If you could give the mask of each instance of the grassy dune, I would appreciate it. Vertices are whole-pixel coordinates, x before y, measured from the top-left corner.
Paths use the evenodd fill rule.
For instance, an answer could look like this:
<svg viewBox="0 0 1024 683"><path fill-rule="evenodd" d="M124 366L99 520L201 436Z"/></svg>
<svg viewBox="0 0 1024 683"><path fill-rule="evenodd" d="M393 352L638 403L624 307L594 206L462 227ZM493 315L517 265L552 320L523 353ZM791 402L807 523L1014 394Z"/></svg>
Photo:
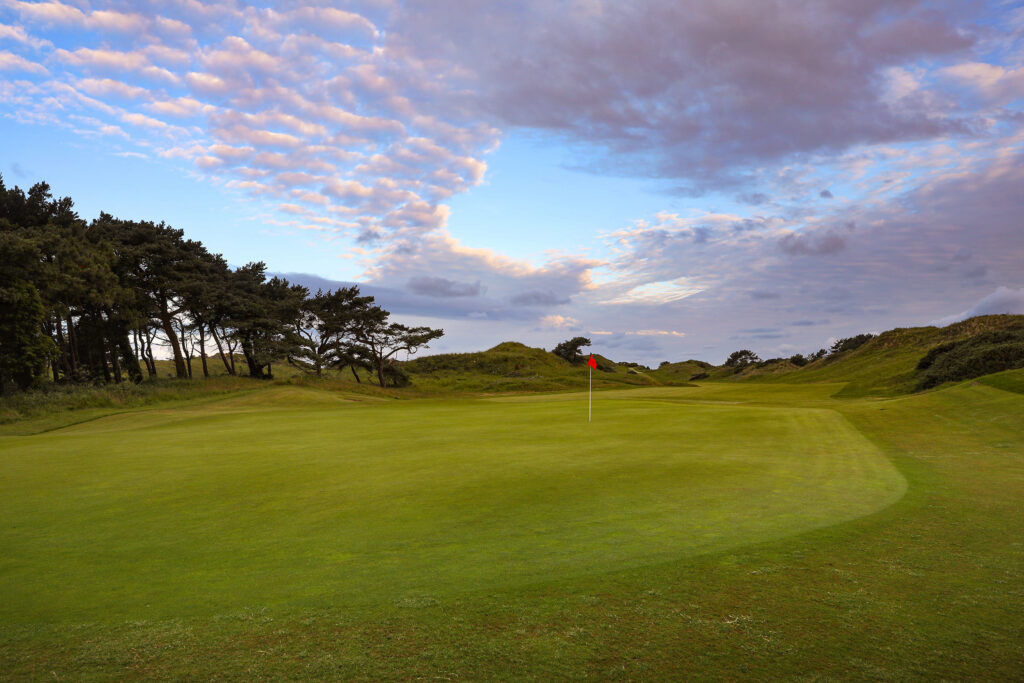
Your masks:
<svg viewBox="0 0 1024 683"><path fill-rule="evenodd" d="M185 403L123 413L31 436L0 436L0 676L12 679L128 675L162 678L549 678L556 676L659 679L689 675L709 677L1012 678L1024 669L1024 516L1024 395L1011 390L1024 382L1020 371L947 389L894 399L835 400L836 385L724 383L605 391L595 396L595 423L586 424L584 394L400 401L298 387L271 387L199 405Z"/></svg>

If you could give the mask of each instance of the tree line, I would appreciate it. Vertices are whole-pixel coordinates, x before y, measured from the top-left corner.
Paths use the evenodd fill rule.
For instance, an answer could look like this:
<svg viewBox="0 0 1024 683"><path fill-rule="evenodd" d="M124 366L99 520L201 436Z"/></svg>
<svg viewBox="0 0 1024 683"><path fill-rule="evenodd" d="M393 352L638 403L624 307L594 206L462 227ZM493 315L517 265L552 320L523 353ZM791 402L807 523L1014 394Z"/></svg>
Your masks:
<svg viewBox="0 0 1024 683"><path fill-rule="evenodd" d="M40 181L26 192L18 187L8 189L0 175L0 392L12 385L25 389L49 379L58 383L141 381L157 375L156 354L163 347L174 362L175 377L210 376L209 363L220 362L228 374L270 379L274 363L285 362L318 377L328 370L350 368L358 382L360 368L374 373L380 386L401 385L407 381L394 361L399 351L415 352L443 334L443 330L408 326L390 320L390 314L354 286L311 294L307 288L267 274L263 261L231 269L223 257L162 222L120 220L104 212L88 223L79 218L69 197L54 198L48 184ZM245 367L235 365L240 354Z"/></svg>

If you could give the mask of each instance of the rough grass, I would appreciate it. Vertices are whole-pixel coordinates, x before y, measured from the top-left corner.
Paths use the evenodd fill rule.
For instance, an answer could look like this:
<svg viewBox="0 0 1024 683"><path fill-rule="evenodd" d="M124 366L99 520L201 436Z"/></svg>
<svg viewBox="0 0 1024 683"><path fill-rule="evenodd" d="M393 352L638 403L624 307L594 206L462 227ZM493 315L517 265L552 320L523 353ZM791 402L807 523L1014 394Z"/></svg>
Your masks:
<svg viewBox="0 0 1024 683"><path fill-rule="evenodd" d="M76 385L46 385L26 392L14 392L0 397L0 426L33 418L44 418L54 426L79 421L85 415L101 415L117 409L124 409L176 401L223 395L250 389L254 383L244 378L223 376L204 380L176 380L162 379L148 380L138 384L124 382L120 384Z"/></svg>
<svg viewBox="0 0 1024 683"><path fill-rule="evenodd" d="M692 388L608 391L595 402L596 423L580 424L581 396L517 397L485 401L351 402L300 387L279 387L203 406L131 413L29 438L0 437L2 500L0 676L9 679L143 677L161 679L621 679L1016 679L1024 668L1024 518L1018 512L1024 484L1024 395L996 387L1020 385L1020 374L1004 373L952 388L888 400L830 398L836 386L721 383ZM870 487L853 492L844 482L892 482L890 466L906 481L906 494L895 503L836 514L836 499L859 505ZM801 509L753 511L776 491ZM717 529L726 545L700 548L700 533ZM835 480L842 486L804 488L800 482ZM858 462L872 467L828 468ZM359 567L360 552L374 567Z"/></svg>
<svg viewBox="0 0 1024 683"><path fill-rule="evenodd" d="M987 331L1024 329L1024 315L994 315L976 317L941 328L927 327L888 330L873 338L855 350L831 355L800 368L787 364L792 370L765 374L754 370L736 376L736 379L750 379L754 381L795 383L816 382L845 383L838 389L840 397L852 398L868 396L893 396L913 392L919 379L917 364L932 348L944 343L963 340Z"/></svg>

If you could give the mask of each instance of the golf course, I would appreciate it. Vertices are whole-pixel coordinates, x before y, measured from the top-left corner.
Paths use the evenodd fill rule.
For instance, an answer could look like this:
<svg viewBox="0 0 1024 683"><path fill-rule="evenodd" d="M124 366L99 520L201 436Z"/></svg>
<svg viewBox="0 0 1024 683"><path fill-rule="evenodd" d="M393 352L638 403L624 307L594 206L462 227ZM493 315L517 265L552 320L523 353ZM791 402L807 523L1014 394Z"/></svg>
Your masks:
<svg viewBox="0 0 1024 683"><path fill-rule="evenodd" d="M119 676L165 679L539 679L796 678L805 679L1016 678L1024 666L1024 371L1014 370L921 393L884 397L839 397L847 382L708 382L597 390L588 424L586 391L405 397L398 391L346 391L332 385L281 382L137 407L69 413L64 425L42 417L0 427L0 679L102 679Z"/></svg>

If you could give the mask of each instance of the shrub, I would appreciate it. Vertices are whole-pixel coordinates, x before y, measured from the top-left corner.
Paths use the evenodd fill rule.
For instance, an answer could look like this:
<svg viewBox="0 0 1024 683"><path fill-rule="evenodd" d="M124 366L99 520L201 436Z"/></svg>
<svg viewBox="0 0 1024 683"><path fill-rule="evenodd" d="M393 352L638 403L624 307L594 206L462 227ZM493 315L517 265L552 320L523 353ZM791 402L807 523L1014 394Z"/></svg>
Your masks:
<svg viewBox="0 0 1024 683"><path fill-rule="evenodd" d="M855 350L875 336L871 334L865 333L853 337L840 339L833 344L830 350L831 354Z"/></svg>
<svg viewBox="0 0 1024 683"><path fill-rule="evenodd" d="M943 344L932 349L918 362L918 368L921 373L917 385L918 390L927 389L946 382L964 380L1011 369L1024 368L1024 330L999 330L985 332L961 341Z"/></svg>
<svg viewBox="0 0 1024 683"><path fill-rule="evenodd" d="M755 363L759 363L761 360L759 356L749 349L743 349L732 353L726 361L724 365L736 368L737 372L749 365Z"/></svg>

